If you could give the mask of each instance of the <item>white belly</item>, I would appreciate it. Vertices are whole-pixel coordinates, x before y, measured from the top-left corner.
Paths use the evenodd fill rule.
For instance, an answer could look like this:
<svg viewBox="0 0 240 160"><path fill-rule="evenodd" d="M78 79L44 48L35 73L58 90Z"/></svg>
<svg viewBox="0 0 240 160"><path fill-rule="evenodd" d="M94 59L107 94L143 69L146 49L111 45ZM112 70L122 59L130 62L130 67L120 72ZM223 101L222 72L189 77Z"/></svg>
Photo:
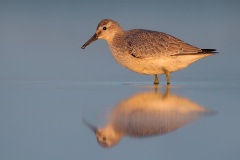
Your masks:
<svg viewBox="0 0 240 160"><path fill-rule="evenodd" d="M209 56L211 55L203 54L191 55L171 56L154 57L146 58L139 58L135 57L128 53L121 53L112 51L112 54L116 61L121 65L135 72L142 74L154 75L157 74L164 74L166 71L173 72L180 70L187 67L187 66L196 61L205 57Z"/></svg>

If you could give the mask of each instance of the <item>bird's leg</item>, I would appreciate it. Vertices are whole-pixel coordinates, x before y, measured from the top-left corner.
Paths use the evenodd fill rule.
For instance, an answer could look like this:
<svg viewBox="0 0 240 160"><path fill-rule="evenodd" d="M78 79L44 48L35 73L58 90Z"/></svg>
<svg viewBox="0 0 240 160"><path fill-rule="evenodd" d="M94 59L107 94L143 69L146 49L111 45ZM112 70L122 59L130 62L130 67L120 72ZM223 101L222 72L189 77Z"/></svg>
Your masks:
<svg viewBox="0 0 240 160"><path fill-rule="evenodd" d="M170 94L170 85L167 85L166 88L164 96L164 98L167 98Z"/></svg>
<svg viewBox="0 0 240 160"><path fill-rule="evenodd" d="M158 75L156 73L155 77L154 84L159 84Z"/></svg>
<svg viewBox="0 0 240 160"><path fill-rule="evenodd" d="M167 69L163 68L163 70L166 76L167 81L167 85L170 85L170 73Z"/></svg>
<svg viewBox="0 0 240 160"><path fill-rule="evenodd" d="M167 81L167 85L170 85L170 72L166 70L165 72Z"/></svg>
<svg viewBox="0 0 240 160"><path fill-rule="evenodd" d="M165 95L166 97L170 95L170 86L168 84L166 87Z"/></svg>
<svg viewBox="0 0 240 160"><path fill-rule="evenodd" d="M158 93L158 89L159 85L157 84L155 84L154 87L154 93Z"/></svg>

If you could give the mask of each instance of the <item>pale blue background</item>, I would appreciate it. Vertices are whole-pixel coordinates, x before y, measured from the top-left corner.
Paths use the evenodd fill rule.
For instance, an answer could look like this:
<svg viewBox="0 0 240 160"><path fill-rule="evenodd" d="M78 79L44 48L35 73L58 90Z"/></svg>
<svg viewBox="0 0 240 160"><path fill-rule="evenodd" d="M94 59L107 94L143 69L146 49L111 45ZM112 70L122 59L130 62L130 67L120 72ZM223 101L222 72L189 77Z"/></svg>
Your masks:
<svg viewBox="0 0 240 160"><path fill-rule="evenodd" d="M196 63L190 67L182 71L173 74L173 80L180 81L185 81L187 76L197 79L201 78L200 73L211 78L215 75L217 79L222 79L226 77L236 78L240 70L239 55L238 53L240 44L240 23L239 19L240 13L238 0L225 0L211 1L207 0L195 1L136 1L132 2L126 1L83 1L79 0L71 1L65 1L61 0L57 1L22 1L1 0L0 11L1 26L0 35L0 76L1 80L43 80L48 79L58 80L97 81L144 81L152 81L152 77L139 75L119 66L113 59L105 42L100 40L91 45L84 50L80 48L94 33L97 25L99 21L105 18L111 18L119 22L124 29L141 28L145 28L165 32L175 36L189 43L202 48L216 48L221 54Z"/></svg>
<svg viewBox="0 0 240 160"><path fill-rule="evenodd" d="M1 0L0 5L0 154L0 160L65 159L200 159L240 159L240 129L239 125L240 119L239 99L240 93L240 56L239 52L240 46L240 4L238 0L154 1L111 1L53 0L45 1L23 0L19 1ZM86 117L93 123L97 125L104 121L104 115L119 102L135 93L148 90L153 81L153 77L138 74L123 68L114 61L105 42L101 40L97 41L90 45L84 50L80 48L94 33L98 22L106 17L118 21L124 29L142 28L165 32L201 48L216 48L220 54L202 60L181 71L172 74L172 93L187 98L217 112L215 116L205 117L184 128L171 134L160 137L141 139L124 138L119 145L111 149L104 149L98 145L94 136L88 128L81 121L82 117ZM160 76L161 84L165 84L165 76ZM164 92L164 85L159 89Z"/></svg>

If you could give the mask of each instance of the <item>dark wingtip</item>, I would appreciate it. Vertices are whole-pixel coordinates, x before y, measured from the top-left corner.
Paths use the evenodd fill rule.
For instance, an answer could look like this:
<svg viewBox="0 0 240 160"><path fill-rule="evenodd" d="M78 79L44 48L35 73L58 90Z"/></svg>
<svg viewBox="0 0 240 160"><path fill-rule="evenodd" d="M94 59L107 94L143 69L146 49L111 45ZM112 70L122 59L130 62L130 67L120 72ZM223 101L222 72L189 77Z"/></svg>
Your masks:
<svg viewBox="0 0 240 160"><path fill-rule="evenodd" d="M201 48L202 52L207 53L219 53L215 50L217 49L202 49Z"/></svg>

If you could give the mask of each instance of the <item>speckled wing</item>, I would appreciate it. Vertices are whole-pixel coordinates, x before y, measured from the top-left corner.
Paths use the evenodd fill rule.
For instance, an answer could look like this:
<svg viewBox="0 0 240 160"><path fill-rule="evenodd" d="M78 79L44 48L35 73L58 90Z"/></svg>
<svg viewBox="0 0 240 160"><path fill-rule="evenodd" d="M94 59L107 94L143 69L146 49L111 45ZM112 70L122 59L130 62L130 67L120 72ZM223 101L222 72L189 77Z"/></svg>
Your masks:
<svg viewBox="0 0 240 160"><path fill-rule="evenodd" d="M136 30L131 30L127 32L126 39L128 53L137 58L152 58L168 56L184 55L193 54L197 54L202 53L201 49L188 44L170 35L160 32L146 30L138 29L134 29Z"/></svg>

